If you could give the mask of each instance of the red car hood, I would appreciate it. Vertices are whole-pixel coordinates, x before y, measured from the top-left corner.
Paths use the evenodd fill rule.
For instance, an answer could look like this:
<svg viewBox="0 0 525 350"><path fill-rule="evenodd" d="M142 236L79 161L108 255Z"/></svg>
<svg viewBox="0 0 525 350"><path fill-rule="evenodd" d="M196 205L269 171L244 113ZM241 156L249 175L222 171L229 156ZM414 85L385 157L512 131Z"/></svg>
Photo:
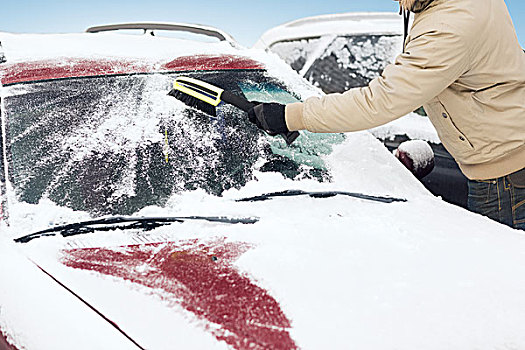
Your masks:
<svg viewBox="0 0 525 350"><path fill-rule="evenodd" d="M192 323L197 323L219 341L223 341L234 349L294 349L296 346L290 334L291 323L274 297L247 274L235 266L235 261L254 246L241 242L228 242L223 238L210 241L196 239L175 242L155 243L113 248L93 248L64 250L61 262L74 270L95 271L108 278L112 277L131 282L138 286L147 288L150 295L173 307L184 310L185 317ZM117 324L121 321L114 319Z"/></svg>

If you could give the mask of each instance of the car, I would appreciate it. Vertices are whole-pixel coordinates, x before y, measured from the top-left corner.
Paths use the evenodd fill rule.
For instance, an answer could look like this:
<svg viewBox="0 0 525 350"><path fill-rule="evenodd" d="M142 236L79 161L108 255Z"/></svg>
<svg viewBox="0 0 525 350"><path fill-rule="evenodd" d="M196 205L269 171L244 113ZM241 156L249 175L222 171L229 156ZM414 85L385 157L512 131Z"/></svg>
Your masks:
<svg viewBox="0 0 525 350"><path fill-rule="evenodd" d="M393 13L344 13L309 17L289 22L271 29L264 33L254 46L276 54L310 82L319 87L326 93L340 93L356 87L366 86L373 79L380 75L387 64L392 63L397 55L402 51L403 41L402 21L400 15ZM434 128L426 116L424 109L420 109L391 123L371 130L385 145L389 150L394 151L404 142L411 140L423 140L429 143L435 155L435 168L429 175L420 180L434 195L440 196L448 202L467 208L467 178L463 175L454 159L441 143Z"/></svg>
<svg viewBox="0 0 525 350"><path fill-rule="evenodd" d="M304 349L391 348L416 349L524 347L524 301L525 237L517 231L437 199L369 132L338 134L303 133L290 145L257 129L241 109L220 103L210 115L169 95L175 79L185 76L212 84L251 101L295 101L323 94L274 55L234 45L226 39L207 42L163 36L147 22L142 25L146 36L120 33L132 24L119 24L116 30L94 33L48 34L0 34L7 62L0 64L2 135L1 139L0 302L0 349Z"/></svg>

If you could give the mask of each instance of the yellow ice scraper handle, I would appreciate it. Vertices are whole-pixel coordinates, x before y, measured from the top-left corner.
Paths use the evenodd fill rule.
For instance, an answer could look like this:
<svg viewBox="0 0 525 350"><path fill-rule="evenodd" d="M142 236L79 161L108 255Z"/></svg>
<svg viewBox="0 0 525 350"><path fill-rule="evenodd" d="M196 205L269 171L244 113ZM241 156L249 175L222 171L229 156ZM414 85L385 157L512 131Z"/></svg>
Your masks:
<svg viewBox="0 0 525 350"><path fill-rule="evenodd" d="M222 102L230 104L248 113L256 104L249 101L245 98L224 90L218 87L200 80L182 76L177 78L173 85L173 90L168 94L178 99L188 105L199 109L204 112L215 116L215 108ZM281 134L288 145L292 144L300 134L295 130L290 132ZM213 106L210 111L209 106Z"/></svg>
<svg viewBox="0 0 525 350"><path fill-rule="evenodd" d="M180 91L186 94L203 101L211 105L216 106L221 102L221 96L224 90L215 86L199 80L188 77L177 77L173 85L174 90Z"/></svg>

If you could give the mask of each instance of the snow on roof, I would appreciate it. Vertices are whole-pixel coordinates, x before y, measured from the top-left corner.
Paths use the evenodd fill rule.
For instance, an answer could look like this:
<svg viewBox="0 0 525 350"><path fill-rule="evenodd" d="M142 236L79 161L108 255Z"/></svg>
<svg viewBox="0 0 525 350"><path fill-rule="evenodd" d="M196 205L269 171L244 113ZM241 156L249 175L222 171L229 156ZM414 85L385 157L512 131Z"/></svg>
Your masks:
<svg viewBox="0 0 525 350"><path fill-rule="evenodd" d="M208 67L212 66L216 69L265 69L272 75L297 87L295 91L305 98L312 95L320 95L319 91L307 83L277 56L258 49L248 49L240 46L234 47L228 41L206 42L169 37L145 35L133 35L114 32L58 34L17 34L0 32L0 41L4 50L6 61L0 65L0 79L4 84L15 83L28 71L15 71L22 66L35 68L43 63L54 62L54 67L46 67L55 71L54 78L73 70L79 71L79 64L83 67L80 72L91 72L88 76L95 75L101 68L105 74L140 72L144 70L167 71L194 70L205 70L199 62L205 60ZM39 79L22 77L25 82ZM13 80L8 77L15 78L10 72L14 72L17 78ZM192 56L192 62L183 61ZM86 66L86 62L92 62Z"/></svg>
<svg viewBox="0 0 525 350"><path fill-rule="evenodd" d="M77 77L91 77L109 75L136 74L159 72L208 71L239 69L262 69L266 67L261 63L244 56L232 55L188 55L179 57L167 63L150 65L124 59L113 60L101 59L92 60L86 59L71 59L45 60L19 63L5 64L0 67L0 83L4 86L18 83Z"/></svg>
<svg viewBox="0 0 525 350"><path fill-rule="evenodd" d="M397 35L402 35L402 19L397 13L366 12L362 13L349 13L333 14L309 17L289 22L271 29L264 33L259 40L254 46L256 48L264 48L269 47L278 42L305 38L320 37L326 35L370 34Z"/></svg>
<svg viewBox="0 0 525 350"><path fill-rule="evenodd" d="M132 35L115 32L95 33L51 34L16 34L0 32L0 36L7 63L12 63L51 59L55 59L59 57L93 58L129 58L153 61L166 61L182 55L205 54L238 54L240 50L233 47L226 41L207 43L176 38L145 35Z"/></svg>
<svg viewBox="0 0 525 350"><path fill-rule="evenodd" d="M19 76L30 73L27 68L44 68L47 75L51 69L55 73L48 78L56 78L63 73L74 71L83 76L82 72L89 71L87 76L96 75L97 71L103 70L102 74L111 74L160 71L239 69L264 69L273 72L275 76L282 77L286 76L288 81L296 81L300 79L295 72L275 55L270 55L262 50L247 49L240 46L234 48L228 41L212 42L205 42L178 38L146 35L133 35L114 32L59 34L17 34L0 32L0 41L4 50L6 61L0 65L0 76L3 84L20 82ZM38 80L24 77L24 81Z"/></svg>

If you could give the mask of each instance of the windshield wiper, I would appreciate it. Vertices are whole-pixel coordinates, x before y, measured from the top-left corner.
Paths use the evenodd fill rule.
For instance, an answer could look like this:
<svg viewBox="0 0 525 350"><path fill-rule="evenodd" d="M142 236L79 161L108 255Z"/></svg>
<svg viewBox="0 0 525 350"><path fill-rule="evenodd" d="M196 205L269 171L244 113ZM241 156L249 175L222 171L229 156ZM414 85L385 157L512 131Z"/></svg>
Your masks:
<svg viewBox="0 0 525 350"><path fill-rule="evenodd" d="M218 217L189 216L183 217L110 217L57 226L14 239L18 243L26 243L34 239L59 234L66 237L82 234L91 233L97 231L110 231L117 230L140 229L146 231L176 222L182 223L188 220L201 220L211 222L234 224L253 224L259 221L257 218L240 218Z"/></svg>
<svg viewBox="0 0 525 350"><path fill-rule="evenodd" d="M262 201L269 200L276 197L308 196L314 198L328 198L336 196L347 196L356 198L366 200L374 201L384 203L403 202L407 202L407 200L402 198L374 196L358 193L347 192L341 191L328 191L312 192L300 190L285 190L285 191L269 193L257 196L239 199L235 202L249 202Z"/></svg>

